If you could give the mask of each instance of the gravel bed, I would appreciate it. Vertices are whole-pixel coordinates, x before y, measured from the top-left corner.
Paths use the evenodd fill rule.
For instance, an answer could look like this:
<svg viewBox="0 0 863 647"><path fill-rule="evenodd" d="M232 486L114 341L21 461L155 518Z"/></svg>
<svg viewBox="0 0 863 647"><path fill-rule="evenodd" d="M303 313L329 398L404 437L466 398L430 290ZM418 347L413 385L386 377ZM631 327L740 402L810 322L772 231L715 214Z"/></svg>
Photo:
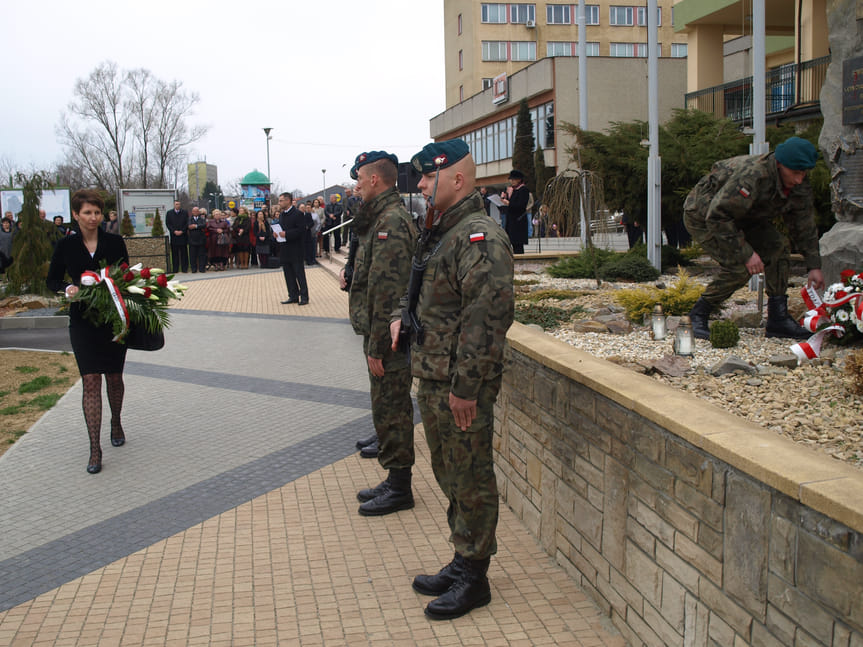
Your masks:
<svg viewBox="0 0 863 647"><path fill-rule="evenodd" d="M788 354L793 340L766 338L762 329L740 328L740 342L731 349L714 349L707 340L696 340L696 351L690 360L691 372L680 378L652 373L652 378L711 402L765 428L863 469L863 397L851 393L849 379L844 372L844 356L862 346L859 340L852 346L840 346L826 341L820 359L806 362L797 367L785 368L770 365L769 360L772 356ZM573 322L590 318L601 308L620 309L613 296L616 290L645 286L625 283L603 283L599 289L595 280L553 278L542 272L543 267L519 265L516 280L536 282L523 290L550 289L578 290L583 294L572 300L546 302L561 307L581 305L586 311L575 315L572 321L546 333L593 355L643 372L650 361L673 354L671 336L661 341L653 341L646 327L634 325L628 334L581 333L572 330ZM733 355L757 367L756 374L738 372L715 377L709 373L712 366ZM757 313L756 295L743 287L727 303L723 317L735 309L749 309ZM658 280L670 285L677 277L665 275ZM795 290L790 290L789 304L796 298ZM707 283L707 277L695 277L696 281Z"/></svg>

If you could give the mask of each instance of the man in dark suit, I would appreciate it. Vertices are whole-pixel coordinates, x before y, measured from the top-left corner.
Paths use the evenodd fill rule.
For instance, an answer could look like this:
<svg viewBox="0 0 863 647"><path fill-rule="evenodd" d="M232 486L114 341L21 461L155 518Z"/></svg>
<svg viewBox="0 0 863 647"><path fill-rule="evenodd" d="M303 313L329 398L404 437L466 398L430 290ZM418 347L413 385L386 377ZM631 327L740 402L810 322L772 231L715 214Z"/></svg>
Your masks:
<svg viewBox="0 0 863 647"><path fill-rule="evenodd" d="M173 273L188 271L188 240L187 235L189 219L188 211L181 209L181 204L178 200L174 202L174 208L168 211L166 215L165 222L170 234L171 251L172 261L172 269Z"/></svg>
<svg viewBox="0 0 863 647"><path fill-rule="evenodd" d="M309 296L304 267L304 251L305 217L293 204L292 193L281 193L278 199L278 204L280 209L279 224L282 231L275 233L275 237L278 242L280 250L280 258L289 295L289 299L280 303L285 304L297 303L301 305L309 304Z"/></svg>

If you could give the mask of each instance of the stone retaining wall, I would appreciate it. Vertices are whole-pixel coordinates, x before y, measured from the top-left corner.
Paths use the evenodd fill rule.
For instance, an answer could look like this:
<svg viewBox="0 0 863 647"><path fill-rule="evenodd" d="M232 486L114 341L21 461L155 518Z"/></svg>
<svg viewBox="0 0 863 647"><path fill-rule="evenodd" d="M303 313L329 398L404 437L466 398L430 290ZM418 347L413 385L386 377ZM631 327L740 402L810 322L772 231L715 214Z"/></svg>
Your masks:
<svg viewBox="0 0 863 647"><path fill-rule="evenodd" d="M169 258L170 250L168 237L137 236L124 238L130 258L130 264L134 265L140 262L145 266L150 267L156 267L169 270Z"/></svg>
<svg viewBox="0 0 863 647"><path fill-rule="evenodd" d="M514 323L509 335L508 365L496 411L496 462L501 496L533 532L545 550L563 565L609 616L631 645L779 645L863 647L863 472L801 446L697 398L577 350L542 333Z"/></svg>

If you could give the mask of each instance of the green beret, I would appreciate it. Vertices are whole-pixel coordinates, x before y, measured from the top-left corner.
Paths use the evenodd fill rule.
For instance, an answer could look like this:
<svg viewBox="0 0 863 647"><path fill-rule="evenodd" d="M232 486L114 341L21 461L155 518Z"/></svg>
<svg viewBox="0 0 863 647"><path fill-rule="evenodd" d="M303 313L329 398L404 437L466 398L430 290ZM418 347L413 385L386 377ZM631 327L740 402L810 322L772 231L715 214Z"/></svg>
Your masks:
<svg viewBox="0 0 863 647"><path fill-rule="evenodd" d="M799 137L791 137L777 146L774 155L777 162L790 169L795 170L806 170L814 168L818 155L817 151L813 144L807 140Z"/></svg>
<svg viewBox="0 0 863 647"><path fill-rule="evenodd" d="M388 153L385 151L372 151L368 152L363 152L356 157L355 162L350 171L350 177L355 180L357 179L357 170L364 165L384 159L389 159L397 168L398 164L398 159L396 155Z"/></svg>
<svg viewBox="0 0 863 647"><path fill-rule="evenodd" d="M470 150L467 144L462 139L453 139L426 145L419 153L415 154L411 160L413 167L422 174L428 173L451 166L469 154Z"/></svg>

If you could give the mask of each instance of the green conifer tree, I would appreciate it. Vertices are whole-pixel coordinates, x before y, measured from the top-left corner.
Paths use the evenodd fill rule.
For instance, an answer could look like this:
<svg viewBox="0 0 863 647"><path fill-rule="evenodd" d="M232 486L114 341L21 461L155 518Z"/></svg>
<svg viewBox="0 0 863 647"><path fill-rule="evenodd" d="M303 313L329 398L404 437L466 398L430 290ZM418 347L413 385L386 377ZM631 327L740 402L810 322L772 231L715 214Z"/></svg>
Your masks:
<svg viewBox="0 0 863 647"><path fill-rule="evenodd" d="M129 237L134 236L135 232L128 211L124 210L120 228L121 235L125 237Z"/></svg>
<svg viewBox="0 0 863 647"><path fill-rule="evenodd" d="M535 143L532 120L527 102L522 98L516 120L516 138L514 143L512 160L513 168L519 170L525 174L525 182L530 192L536 195L536 178L534 160L534 151Z"/></svg>
<svg viewBox="0 0 863 647"><path fill-rule="evenodd" d="M20 217L20 229L14 238L12 250L13 263L7 270L7 294L21 294L26 292L37 294L48 294L46 279L53 249L48 233L39 216L39 205L43 190L48 189L51 185L46 174L37 172L29 177L20 173L16 176L17 183L23 187L23 206Z"/></svg>
<svg viewBox="0 0 863 647"><path fill-rule="evenodd" d="M155 237L164 237L165 233L161 218L157 208L155 215L152 226L151 235Z"/></svg>
<svg viewBox="0 0 863 647"><path fill-rule="evenodd" d="M538 203L542 203L543 194L545 186L549 179L547 167L545 165L543 147L541 145L537 147L534 157L534 160L536 184L535 199Z"/></svg>

